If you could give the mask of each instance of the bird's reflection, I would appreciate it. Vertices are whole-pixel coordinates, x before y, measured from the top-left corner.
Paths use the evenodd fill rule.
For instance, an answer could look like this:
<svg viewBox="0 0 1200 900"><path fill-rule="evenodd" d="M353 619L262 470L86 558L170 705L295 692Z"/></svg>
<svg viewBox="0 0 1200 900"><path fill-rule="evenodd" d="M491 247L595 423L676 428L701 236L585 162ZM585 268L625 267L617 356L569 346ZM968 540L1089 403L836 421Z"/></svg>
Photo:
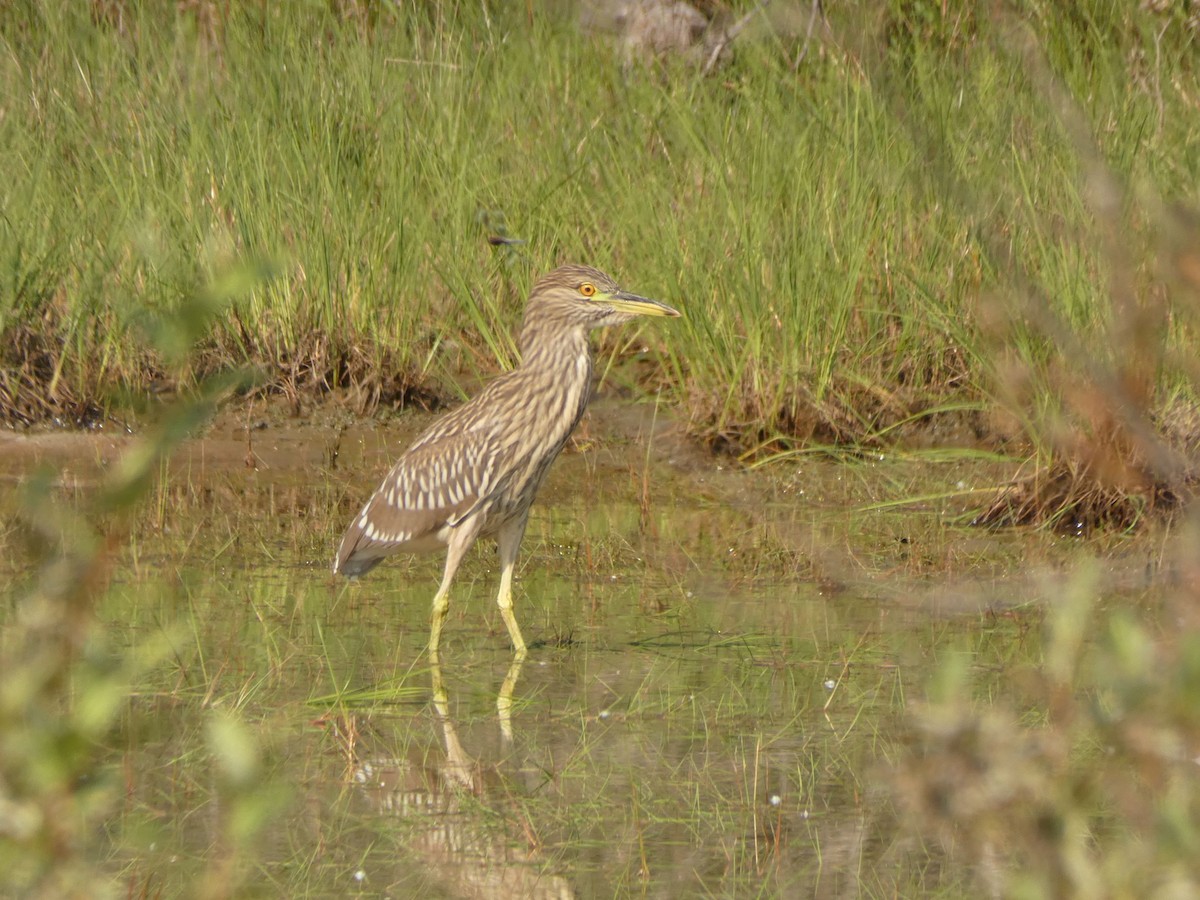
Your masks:
<svg viewBox="0 0 1200 900"><path fill-rule="evenodd" d="M480 788L479 782L480 764L466 753L460 740L456 726L450 712L449 696L438 659L432 656L430 670L433 708L445 749L446 759L443 774L446 779L478 794ZM513 738L512 715L514 691L520 675L524 657L517 653L513 659L499 690L497 698L497 711L501 734L506 746L511 745Z"/></svg>
<svg viewBox="0 0 1200 900"><path fill-rule="evenodd" d="M497 699L497 709L502 739L508 744L512 743L513 737L512 720L513 695L520 675L524 659L524 655L517 653L514 657L499 691Z"/></svg>
<svg viewBox="0 0 1200 900"><path fill-rule="evenodd" d="M566 898L575 896L566 878L539 868L535 850L522 845L520 831L510 834L496 827L496 821L517 822L520 816L505 808L521 790L503 775L500 763L488 763L466 751L452 712L451 697L437 659L430 666L432 718L441 751L412 745L405 758L378 757L359 762L353 775L379 813L402 817L415 828L405 840L405 850L423 859L428 876L454 896ZM513 696L521 672L522 656L515 656L498 691L497 710L503 746L513 746ZM477 802L462 804L467 795Z"/></svg>

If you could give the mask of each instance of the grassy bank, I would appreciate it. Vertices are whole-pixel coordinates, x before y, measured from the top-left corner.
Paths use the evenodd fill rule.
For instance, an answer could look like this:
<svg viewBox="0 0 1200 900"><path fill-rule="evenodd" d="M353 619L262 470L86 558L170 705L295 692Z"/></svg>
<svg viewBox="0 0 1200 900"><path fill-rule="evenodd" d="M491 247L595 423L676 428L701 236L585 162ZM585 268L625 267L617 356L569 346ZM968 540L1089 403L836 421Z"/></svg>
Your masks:
<svg viewBox="0 0 1200 900"><path fill-rule="evenodd" d="M1018 3L1007 18L960 4L909 2L842 4L809 34L807 8L771 7L736 38L729 61L707 75L685 58L631 59L612 34L582 33L572 16L516 4L395 7L139 3L21 4L0 14L0 171L0 326L4 366L0 410L10 423L58 417L83 423L153 387L173 387L172 367L138 349L137 330L164 329L192 286L244 260L272 263L277 275L230 311L182 381L232 363L260 366L266 387L292 393L352 388L354 404L455 398L471 379L511 365L522 297L535 276L559 261L584 260L611 270L631 287L682 306L684 322L602 338L604 352L620 360L646 354L653 365L615 369L626 382L663 388L696 432L735 451L889 439L942 410L967 410L974 437L998 441L1021 434L1053 405L1082 347L1094 366L1120 365L1129 350L1119 295L1153 299L1157 309L1135 338L1153 344L1146 401L1154 411L1189 393L1187 372L1170 358L1192 346L1187 311L1169 310L1180 273L1161 266L1163 247L1195 233L1163 226L1169 204L1198 204L1196 21L1098 0L1062 16L1054 4ZM496 235L524 239L517 247L488 243Z"/></svg>

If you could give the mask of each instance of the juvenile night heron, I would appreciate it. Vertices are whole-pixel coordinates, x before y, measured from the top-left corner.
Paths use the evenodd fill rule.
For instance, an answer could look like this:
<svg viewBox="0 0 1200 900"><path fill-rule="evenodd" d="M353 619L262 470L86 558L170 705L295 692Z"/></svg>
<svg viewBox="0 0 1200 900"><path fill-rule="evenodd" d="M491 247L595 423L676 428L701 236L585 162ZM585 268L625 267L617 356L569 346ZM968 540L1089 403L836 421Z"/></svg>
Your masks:
<svg viewBox="0 0 1200 900"><path fill-rule="evenodd" d="M497 602L518 658L527 651L513 611L512 575L533 499L548 470L582 416L589 399L593 366L588 334L591 329L623 323L638 315L679 316L670 306L621 290L608 275L587 266L567 265L550 272L535 284L528 300L519 342L522 360L519 367L492 380L477 396L436 421L406 450L343 534L333 571L352 577L365 574L391 553L447 550L443 576L432 605L429 653L436 661L441 630L448 610L450 584L467 550L483 535L496 538L501 569Z"/></svg>

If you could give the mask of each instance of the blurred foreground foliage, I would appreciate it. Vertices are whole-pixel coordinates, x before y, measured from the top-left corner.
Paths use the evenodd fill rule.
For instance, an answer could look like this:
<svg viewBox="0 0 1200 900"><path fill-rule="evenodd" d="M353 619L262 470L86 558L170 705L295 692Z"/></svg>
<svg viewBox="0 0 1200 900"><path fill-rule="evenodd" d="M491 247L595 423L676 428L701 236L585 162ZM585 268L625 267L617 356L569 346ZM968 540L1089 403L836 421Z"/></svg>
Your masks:
<svg viewBox="0 0 1200 900"><path fill-rule="evenodd" d="M255 373L244 369L202 379L189 395L153 410L151 426L114 465L82 509L56 498L56 474L44 471L26 480L21 499L23 523L43 563L24 584L14 586L0 642L0 891L5 896L48 898L117 896L137 891L154 896L152 884L118 886L108 864L105 824L120 804L124 788L120 771L111 758L108 741L147 672L180 652L183 633L166 624L127 650L116 650L108 626L95 616L125 547L126 539L170 452L208 421L221 400L254 384ZM269 783L260 783L256 740L235 716L213 712L207 751L215 770L228 776L221 781L229 853L217 856L195 896L227 896L238 880L238 850L249 846L283 796ZM190 354L234 299L266 282L272 269L260 262L237 266L185 297L171 315L144 315L141 327L150 344L174 370L187 366Z"/></svg>
<svg viewBox="0 0 1200 900"><path fill-rule="evenodd" d="M1104 565L1099 561L1062 579L1058 599L1046 610L1041 664L1007 674L1018 688L1016 701L981 698L974 689L969 656L945 647L946 661L908 717L907 745L891 775L891 793L906 828L972 871L981 896L1039 898L1086 897L1133 898L1180 898L1200 895L1200 517L1194 514L1171 542L1160 573L1168 587L1140 606L1105 608L1096 603L1104 582Z"/></svg>

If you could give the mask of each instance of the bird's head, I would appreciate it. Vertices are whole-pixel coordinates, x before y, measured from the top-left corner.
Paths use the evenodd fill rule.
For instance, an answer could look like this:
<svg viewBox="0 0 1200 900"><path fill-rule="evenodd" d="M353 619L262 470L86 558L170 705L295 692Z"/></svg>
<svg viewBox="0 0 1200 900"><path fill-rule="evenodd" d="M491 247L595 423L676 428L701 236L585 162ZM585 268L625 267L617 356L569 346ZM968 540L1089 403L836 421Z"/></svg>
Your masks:
<svg viewBox="0 0 1200 900"><path fill-rule="evenodd" d="M680 313L668 305L620 289L610 276L594 268L578 265L565 265L540 278L531 291L525 318L525 329L537 328L539 321L547 326L595 328L623 323L637 316L657 316L678 317Z"/></svg>

